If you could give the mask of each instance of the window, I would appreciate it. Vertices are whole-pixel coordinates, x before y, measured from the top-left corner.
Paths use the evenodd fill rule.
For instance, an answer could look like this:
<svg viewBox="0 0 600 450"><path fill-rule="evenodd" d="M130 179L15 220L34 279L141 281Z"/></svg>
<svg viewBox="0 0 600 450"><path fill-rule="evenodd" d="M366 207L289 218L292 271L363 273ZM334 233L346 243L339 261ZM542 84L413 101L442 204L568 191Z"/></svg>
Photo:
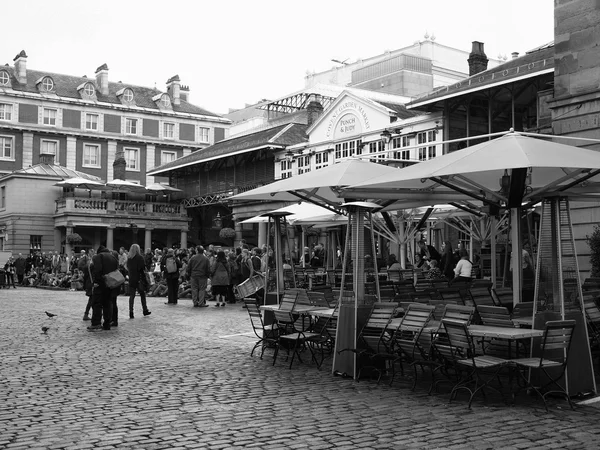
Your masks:
<svg viewBox="0 0 600 450"><path fill-rule="evenodd" d="M163 137L166 138L172 139L176 136L174 136L175 124L173 123L164 123L163 130Z"/></svg>
<svg viewBox="0 0 600 450"><path fill-rule="evenodd" d="M342 142L342 156L343 158L347 158L348 156L348 152L349 144L348 142L344 142L343 144Z"/></svg>
<svg viewBox="0 0 600 450"><path fill-rule="evenodd" d="M8 86L10 82L10 77L7 71L5 70L1 70L0 73L0 86Z"/></svg>
<svg viewBox="0 0 600 450"><path fill-rule="evenodd" d="M83 160L82 165L85 167L100 167L100 146L91 144L85 144L83 150Z"/></svg>
<svg viewBox="0 0 600 450"><path fill-rule="evenodd" d="M350 141L349 144L349 155L350 157L354 156L356 148L356 142L354 141Z"/></svg>
<svg viewBox="0 0 600 450"><path fill-rule="evenodd" d="M126 169L131 170L139 170L139 149L133 148L124 148L124 155L126 162Z"/></svg>
<svg viewBox="0 0 600 450"><path fill-rule="evenodd" d="M58 149L59 149L58 145L59 145L58 141L45 140L41 140L40 150L40 154L48 154L53 155L58 158Z"/></svg>
<svg viewBox="0 0 600 450"><path fill-rule="evenodd" d="M402 139L402 147L406 147L410 146L410 137L408 136L403 136Z"/></svg>
<svg viewBox="0 0 600 450"><path fill-rule="evenodd" d="M162 151L161 154L161 165L171 162L176 160L176 152L166 151Z"/></svg>
<svg viewBox="0 0 600 450"><path fill-rule="evenodd" d="M41 90L46 92L50 92L54 90L54 83L52 78L47 76L42 79L41 84Z"/></svg>
<svg viewBox="0 0 600 450"><path fill-rule="evenodd" d="M419 148L418 152L419 156L419 161L423 161L427 160L427 149L424 147L420 148Z"/></svg>
<svg viewBox="0 0 600 450"><path fill-rule="evenodd" d="M6 207L6 186L0 186L0 209L5 209Z"/></svg>
<svg viewBox="0 0 600 450"><path fill-rule="evenodd" d="M369 153L376 153L383 152L383 143L380 139L380 141L377 141L369 143ZM376 159L371 157L370 161L373 162L377 162L378 159L383 160L385 155L381 154L377 155Z"/></svg>
<svg viewBox="0 0 600 450"><path fill-rule="evenodd" d="M300 174L310 172L311 168L311 155L307 155L305 156L301 156L297 159L298 163L298 174Z"/></svg>
<svg viewBox="0 0 600 450"><path fill-rule="evenodd" d="M129 88L124 89L122 96L124 102L132 102L134 98L134 96L133 91Z"/></svg>
<svg viewBox="0 0 600 450"><path fill-rule="evenodd" d="M85 118L85 129L88 130L92 130L97 131L98 129L98 124L99 116L96 114L92 114L86 113Z"/></svg>
<svg viewBox="0 0 600 450"><path fill-rule="evenodd" d="M328 165L328 157L329 153L330 152L326 151L325 152L317 153L315 156L315 169L319 169Z"/></svg>
<svg viewBox="0 0 600 450"><path fill-rule="evenodd" d="M432 142L436 141L437 132L434 130L427 132L427 138L428 142Z"/></svg>
<svg viewBox="0 0 600 450"><path fill-rule="evenodd" d="M136 135L137 133L137 119L127 118L125 120L125 133L127 134Z"/></svg>
<svg viewBox="0 0 600 450"><path fill-rule="evenodd" d="M292 161L287 160L283 160L280 162L281 176L282 179L289 178L292 176L292 171L291 173L292 165Z"/></svg>
<svg viewBox="0 0 600 450"><path fill-rule="evenodd" d="M429 146L428 149L428 159L431 159L436 157L436 146Z"/></svg>
<svg viewBox="0 0 600 450"><path fill-rule="evenodd" d="M44 108L43 113L43 124L48 125L56 126L57 110L55 109L50 109Z"/></svg>
<svg viewBox="0 0 600 450"><path fill-rule="evenodd" d="M14 160L14 151L13 136L0 136L0 160L7 160L5 159Z"/></svg>
<svg viewBox="0 0 600 450"><path fill-rule="evenodd" d="M33 251L38 251L42 250L42 236L40 235L30 235L30 250Z"/></svg>
<svg viewBox="0 0 600 450"><path fill-rule="evenodd" d="M167 94L163 94L160 101L162 106L166 108L170 107L171 103L170 98Z"/></svg>
<svg viewBox="0 0 600 450"><path fill-rule="evenodd" d="M199 141L203 143L209 143L209 128L200 127L199 130Z"/></svg>
<svg viewBox="0 0 600 450"><path fill-rule="evenodd" d="M83 90L84 91L84 95L88 97L93 97L95 94L95 88L92 83L86 83Z"/></svg>
<svg viewBox="0 0 600 450"><path fill-rule="evenodd" d="M12 116L13 106L12 104L0 103L0 120L12 120Z"/></svg>
<svg viewBox="0 0 600 450"><path fill-rule="evenodd" d="M336 144L335 147L335 159L340 159L341 157L341 144Z"/></svg>
<svg viewBox="0 0 600 450"><path fill-rule="evenodd" d="M364 146L361 140L357 140L359 141L356 141L356 145L357 145L356 149L356 153L357 155L361 155Z"/></svg>

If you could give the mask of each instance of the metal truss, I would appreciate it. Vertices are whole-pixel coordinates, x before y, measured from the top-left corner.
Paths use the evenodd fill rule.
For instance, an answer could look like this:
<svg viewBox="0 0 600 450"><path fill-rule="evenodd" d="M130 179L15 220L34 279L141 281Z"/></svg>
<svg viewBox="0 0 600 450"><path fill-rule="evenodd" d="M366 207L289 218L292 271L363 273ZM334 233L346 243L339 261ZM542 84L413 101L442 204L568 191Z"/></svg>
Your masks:
<svg viewBox="0 0 600 450"><path fill-rule="evenodd" d="M220 204L227 202L233 194L232 190L229 192L225 192L213 194L209 194L202 196L195 197L182 200L182 205L186 208L190 208Z"/></svg>

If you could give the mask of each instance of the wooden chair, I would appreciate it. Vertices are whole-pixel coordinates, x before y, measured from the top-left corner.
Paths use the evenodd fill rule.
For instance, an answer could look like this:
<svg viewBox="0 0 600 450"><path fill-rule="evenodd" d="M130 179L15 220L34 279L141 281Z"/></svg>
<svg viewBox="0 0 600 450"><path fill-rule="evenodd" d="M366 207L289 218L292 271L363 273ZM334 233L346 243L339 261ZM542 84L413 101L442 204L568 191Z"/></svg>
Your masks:
<svg viewBox="0 0 600 450"><path fill-rule="evenodd" d="M395 282L399 282L402 280L402 276L400 270L388 270L387 273L387 279L390 281Z"/></svg>
<svg viewBox="0 0 600 450"><path fill-rule="evenodd" d="M564 377L568 361L569 352L576 323L575 320L566 320L562 321L547 321L540 347L540 357L523 358L512 360L512 364L516 365L519 374L524 384L519 390L531 389L541 398L547 411L548 407L546 400L546 396L557 394L565 397L571 408L574 409L574 405L564 387L560 382Z"/></svg>
<svg viewBox="0 0 600 450"><path fill-rule="evenodd" d="M311 354L311 358L320 369L320 364L314 354L312 347L306 345L307 340L318 336L318 333L314 333L303 329L302 325L299 326L299 321L292 311L284 310L274 310L275 320L279 333L276 343L273 359L273 365L275 365L279 352L282 346L287 349L287 357L292 350L292 356L289 368L291 369L296 355L299 361L302 361L300 352L304 348L308 348Z"/></svg>
<svg viewBox="0 0 600 450"><path fill-rule="evenodd" d="M460 289L456 287L447 287L449 288L438 289L437 292L440 299L446 302L449 301L456 302L459 304L465 305L465 301L462 294Z"/></svg>
<svg viewBox="0 0 600 450"><path fill-rule="evenodd" d="M399 299L400 301L404 301L409 299L409 294L415 292L415 288L412 280L406 280L404 281L395 282L393 285L395 292L395 297Z"/></svg>
<svg viewBox="0 0 600 450"><path fill-rule="evenodd" d="M329 308L329 304L325 296L325 292L319 291L308 291L307 294L311 305L317 307L325 307Z"/></svg>
<svg viewBox="0 0 600 450"><path fill-rule="evenodd" d="M487 339L481 339L481 344L486 354L507 358L511 358L515 356L523 356L528 354L529 346L525 341L517 341L514 352L513 353L512 342L504 339L489 338ZM494 306L478 305L477 310L478 316L482 324L488 326L514 328L515 326L512 320L509 312L507 308Z"/></svg>
<svg viewBox="0 0 600 450"><path fill-rule="evenodd" d="M481 305L490 306L497 306L494 300L490 291L490 287L484 286L479 287L475 287L471 286L467 291L467 297L464 302L469 306L473 306L477 307Z"/></svg>
<svg viewBox="0 0 600 450"><path fill-rule="evenodd" d="M490 306L486 305L478 305L477 309L483 325L490 326L505 327L514 328L514 323L512 322L510 314L507 308L503 307Z"/></svg>
<svg viewBox="0 0 600 450"><path fill-rule="evenodd" d="M490 292L494 300L495 306L503 306L508 308L510 312L512 312L513 304L513 292L511 287L501 287L497 288L491 288Z"/></svg>
<svg viewBox="0 0 600 450"><path fill-rule="evenodd" d="M393 286L380 286L380 301L394 301L396 294L396 292Z"/></svg>
<svg viewBox="0 0 600 450"><path fill-rule="evenodd" d="M292 311L294 308L298 294L298 290L289 290L284 292L283 296L280 302L279 310L284 311Z"/></svg>
<svg viewBox="0 0 600 450"><path fill-rule="evenodd" d="M415 283L415 290L422 290L429 289L433 287L430 280L420 275L417 279Z"/></svg>
<svg viewBox="0 0 600 450"><path fill-rule="evenodd" d="M593 357L600 358L600 308L598 304L598 301L600 297L600 290L588 290L583 292L583 302L586 319L590 349Z"/></svg>
<svg viewBox="0 0 600 450"><path fill-rule="evenodd" d="M441 279L434 279L430 280L430 282L433 288L437 290L437 289L441 289L449 287L448 284L448 280L439 278Z"/></svg>
<svg viewBox="0 0 600 450"><path fill-rule="evenodd" d="M510 363L507 359L489 355L477 355L473 341L468 332L466 321L447 319L441 319L447 340L443 341L437 340L435 344L436 349L448 363L454 366L455 370L462 375L450 392L450 402L456 397L459 391L464 390L470 394L468 405L469 410L476 394L483 391L486 387L491 387L490 382L495 379L499 379L499 372Z"/></svg>
<svg viewBox="0 0 600 450"><path fill-rule="evenodd" d="M243 300L247 310L254 333L258 340L252 349L250 357L260 345L261 349L260 359L262 359L265 348L270 347L275 347L278 339L279 331L277 325L264 325L263 316L254 298L246 298Z"/></svg>

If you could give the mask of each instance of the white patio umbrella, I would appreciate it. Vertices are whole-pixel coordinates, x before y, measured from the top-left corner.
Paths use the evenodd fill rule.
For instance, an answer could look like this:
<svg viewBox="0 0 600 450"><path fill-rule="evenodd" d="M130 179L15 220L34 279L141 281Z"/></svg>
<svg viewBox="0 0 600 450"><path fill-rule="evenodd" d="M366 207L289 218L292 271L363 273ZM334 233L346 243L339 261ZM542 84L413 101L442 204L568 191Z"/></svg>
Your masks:
<svg viewBox="0 0 600 450"><path fill-rule="evenodd" d="M55 186L75 188L92 190L93 189L100 189L104 186L103 182L85 178L81 177L74 177L65 179L55 184Z"/></svg>
<svg viewBox="0 0 600 450"><path fill-rule="evenodd" d="M146 185L145 188L151 194L161 194L165 195L180 192L183 190L171 186L158 183L151 183L153 184Z"/></svg>
<svg viewBox="0 0 600 450"><path fill-rule="evenodd" d="M270 213L277 213L284 212L289 213L286 217L287 222L292 225L296 224L296 221L308 221L309 223L314 219L319 219L325 217L335 216L336 214L327 209L315 204L308 202L299 202L270 211ZM268 223L269 217L262 214L243 221L240 223Z"/></svg>
<svg viewBox="0 0 600 450"><path fill-rule="evenodd" d="M125 180L118 179L114 179L103 184L106 190L125 192L144 192L146 188L140 184L132 182Z"/></svg>
<svg viewBox="0 0 600 450"><path fill-rule="evenodd" d="M267 185L242 193L232 196L233 200L262 200L285 201L296 201L300 199L323 205L339 206L342 202L338 195L338 188L349 186L364 180L368 180L376 177L397 172L399 169L357 159L350 159L313 171L289 178L283 179Z"/></svg>

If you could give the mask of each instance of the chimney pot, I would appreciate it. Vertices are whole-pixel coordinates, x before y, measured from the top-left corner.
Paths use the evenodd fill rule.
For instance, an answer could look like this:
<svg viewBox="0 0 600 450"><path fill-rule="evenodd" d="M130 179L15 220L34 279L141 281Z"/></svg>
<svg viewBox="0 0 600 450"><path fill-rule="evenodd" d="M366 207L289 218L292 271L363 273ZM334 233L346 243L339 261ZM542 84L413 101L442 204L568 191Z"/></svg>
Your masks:
<svg viewBox="0 0 600 450"><path fill-rule="evenodd" d="M519 57L519 52L513 52L511 53L512 59L515 59Z"/></svg>

